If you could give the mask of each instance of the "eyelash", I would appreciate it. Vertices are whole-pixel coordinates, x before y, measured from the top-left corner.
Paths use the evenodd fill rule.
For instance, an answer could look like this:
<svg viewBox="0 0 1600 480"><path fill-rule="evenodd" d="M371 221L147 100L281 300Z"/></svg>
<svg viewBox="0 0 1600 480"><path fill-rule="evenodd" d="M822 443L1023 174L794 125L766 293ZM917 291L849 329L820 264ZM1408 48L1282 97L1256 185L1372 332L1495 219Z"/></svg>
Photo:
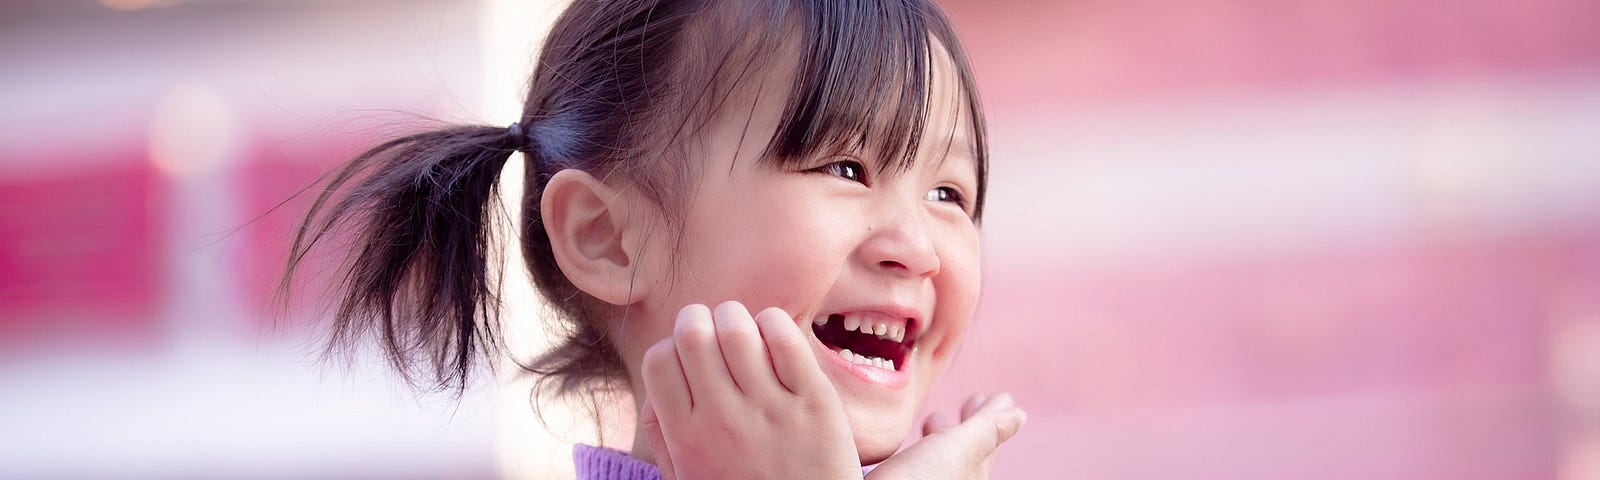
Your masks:
<svg viewBox="0 0 1600 480"><path fill-rule="evenodd" d="M927 199L935 201L950 202L965 210L967 207L968 202L964 195L958 190L952 187L944 186L946 187L938 187L930 191ZM935 193L941 191L947 192L947 198L943 199L933 198Z"/></svg>
<svg viewBox="0 0 1600 480"><path fill-rule="evenodd" d="M821 173L825 173L865 185L867 184L866 173L866 168L859 162L851 160L841 160L824 165L812 170ZM947 186L943 186L930 190L925 198L932 201L949 202L964 210L967 208L968 202L966 198L958 189ZM946 192L943 199L938 198L937 192Z"/></svg>
<svg viewBox="0 0 1600 480"><path fill-rule="evenodd" d="M815 171L825 173L866 185L866 168L859 162L851 160L840 160L817 168ZM846 167L854 171L854 178L845 174Z"/></svg>

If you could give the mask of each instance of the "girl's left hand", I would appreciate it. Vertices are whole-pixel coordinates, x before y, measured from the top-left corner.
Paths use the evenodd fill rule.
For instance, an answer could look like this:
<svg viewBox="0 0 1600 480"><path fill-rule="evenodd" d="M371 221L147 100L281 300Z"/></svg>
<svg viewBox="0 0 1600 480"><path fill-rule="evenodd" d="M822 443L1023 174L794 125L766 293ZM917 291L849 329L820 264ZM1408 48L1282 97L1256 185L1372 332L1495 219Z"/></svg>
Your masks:
<svg viewBox="0 0 1600 480"><path fill-rule="evenodd" d="M647 392L641 417L642 430L665 480L717 479L861 479L861 470L848 420L832 383L826 378L796 321L781 309L767 308L753 318L742 304L727 301L712 310L703 305L688 305L679 312L673 335L650 348L643 358L642 373Z"/></svg>
<svg viewBox="0 0 1600 480"><path fill-rule="evenodd" d="M937 413L930 415L924 426L924 437L911 446L887 459L871 472L867 479L987 479L996 448L1016 434L1026 420L1026 413L1015 406L1010 395L1003 393L995 395L974 395L962 407L960 424L951 425Z"/></svg>

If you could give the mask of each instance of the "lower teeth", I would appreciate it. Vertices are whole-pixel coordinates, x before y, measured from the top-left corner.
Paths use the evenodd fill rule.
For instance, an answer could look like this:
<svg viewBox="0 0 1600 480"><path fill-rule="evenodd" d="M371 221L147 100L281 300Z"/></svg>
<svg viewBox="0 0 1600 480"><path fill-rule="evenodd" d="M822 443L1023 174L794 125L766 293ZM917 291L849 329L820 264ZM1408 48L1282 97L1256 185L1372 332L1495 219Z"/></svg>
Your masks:
<svg viewBox="0 0 1600 480"><path fill-rule="evenodd" d="M850 362L860 364L872 366L889 370L895 370L894 361L878 357L855 354L848 349L841 349L838 353L841 357Z"/></svg>

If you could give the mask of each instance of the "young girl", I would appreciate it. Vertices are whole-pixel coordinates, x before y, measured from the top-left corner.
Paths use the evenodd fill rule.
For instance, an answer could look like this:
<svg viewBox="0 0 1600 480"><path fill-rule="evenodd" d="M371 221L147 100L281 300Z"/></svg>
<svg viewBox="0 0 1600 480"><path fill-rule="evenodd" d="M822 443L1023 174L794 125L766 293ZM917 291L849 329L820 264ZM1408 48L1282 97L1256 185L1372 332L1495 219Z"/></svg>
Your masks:
<svg viewBox="0 0 1600 480"><path fill-rule="evenodd" d="M872 478L972 478L985 476L994 450L1019 429L1025 417L1006 394L971 397L956 422L930 416L915 444L899 450L935 379L954 355L975 310L980 278L978 236L987 172L986 134L969 67L943 13L924 0L576 0L559 18L541 50L520 121L508 127L458 126L392 139L359 156L341 170L313 206L297 237L288 271L329 233L344 232L350 255L329 345L337 348L375 337L400 373L440 388L462 389L477 360L501 346L497 296L488 266L496 178L514 151L528 161L520 238L528 272L570 335L528 365L560 394L627 387L641 412L631 453L579 445L574 453L580 478L861 478L867 464Z"/></svg>

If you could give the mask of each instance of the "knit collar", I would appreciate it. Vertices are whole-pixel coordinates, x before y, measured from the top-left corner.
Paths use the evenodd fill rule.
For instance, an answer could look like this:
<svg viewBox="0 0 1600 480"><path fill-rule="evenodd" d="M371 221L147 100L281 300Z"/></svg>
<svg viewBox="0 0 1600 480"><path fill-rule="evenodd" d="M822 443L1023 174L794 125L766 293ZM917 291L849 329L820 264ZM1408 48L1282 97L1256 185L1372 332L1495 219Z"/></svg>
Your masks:
<svg viewBox="0 0 1600 480"><path fill-rule="evenodd" d="M633 457L624 452L615 449L576 444L573 451L577 480L658 480L662 478L656 466Z"/></svg>

